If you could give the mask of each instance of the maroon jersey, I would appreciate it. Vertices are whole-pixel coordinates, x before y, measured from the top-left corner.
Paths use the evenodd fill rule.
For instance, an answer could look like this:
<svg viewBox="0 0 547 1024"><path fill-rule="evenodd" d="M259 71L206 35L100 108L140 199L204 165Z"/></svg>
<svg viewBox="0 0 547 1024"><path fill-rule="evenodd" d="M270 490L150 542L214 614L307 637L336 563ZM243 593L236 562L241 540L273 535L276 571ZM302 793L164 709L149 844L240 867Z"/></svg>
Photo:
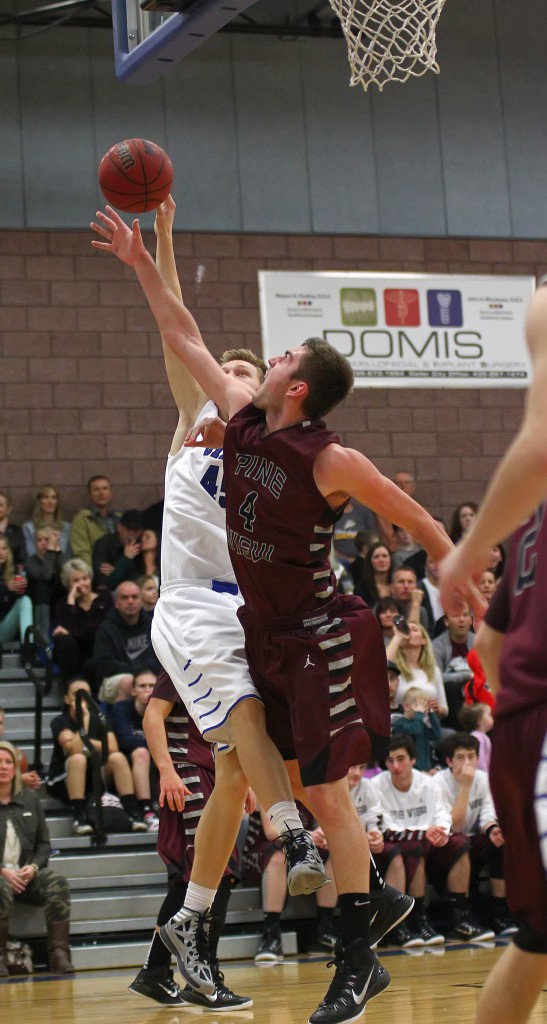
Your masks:
<svg viewBox="0 0 547 1024"><path fill-rule="evenodd" d="M166 672L162 671L158 677L152 693L152 697L163 700L174 705L165 722L165 727L169 753L173 762L176 767L187 764L200 766L212 771L214 767L211 746L208 742L204 740L188 712L169 676Z"/></svg>
<svg viewBox="0 0 547 1024"><path fill-rule="evenodd" d="M327 445L338 441L338 436L326 429L324 423L305 421L261 437L265 413L249 405L232 418L226 430L224 446L228 546L236 577L247 607L255 616L267 620L278 619L293 620L321 610L336 595L336 583L329 560L334 525L339 514L330 508L316 486L313 475L315 457Z"/></svg>
<svg viewBox="0 0 547 1024"><path fill-rule="evenodd" d="M490 627L506 635L500 662L500 676L501 688L496 705L496 717L513 714L526 708L547 703L547 677L546 673L547 655L545 610L547 606L547 517L543 503L531 517L513 536L510 553L504 572L484 619Z"/></svg>

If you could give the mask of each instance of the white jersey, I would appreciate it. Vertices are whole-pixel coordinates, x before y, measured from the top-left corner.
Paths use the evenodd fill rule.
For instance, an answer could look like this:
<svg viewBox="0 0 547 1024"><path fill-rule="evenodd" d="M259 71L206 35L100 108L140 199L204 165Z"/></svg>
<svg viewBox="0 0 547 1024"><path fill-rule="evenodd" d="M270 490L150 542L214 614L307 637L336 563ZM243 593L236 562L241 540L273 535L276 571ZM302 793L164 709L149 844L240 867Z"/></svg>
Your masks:
<svg viewBox="0 0 547 1024"><path fill-rule="evenodd" d="M379 798L379 795L372 785L372 780L362 777L354 788L350 788L350 795L357 809L360 818L366 831L381 831L382 827L382 809Z"/></svg>
<svg viewBox="0 0 547 1024"><path fill-rule="evenodd" d="M180 581L217 579L236 583L227 547L223 459L223 448L189 448L182 446L178 453L168 456L165 479L165 497L162 534L161 567L162 587ZM209 400L199 415L196 425L204 418L218 415L216 406Z"/></svg>
<svg viewBox="0 0 547 1024"><path fill-rule="evenodd" d="M496 822L497 818L487 774L477 769L469 791L468 806L464 824L461 831L467 835L473 835L484 831L486 827ZM452 809L460 787L449 768L435 775L434 782L446 801Z"/></svg>
<svg viewBox="0 0 547 1024"><path fill-rule="evenodd" d="M435 786L432 777L413 769L411 786L406 792L399 791L393 785L389 771L385 771L373 778L371 783L378 791L383 814L383 831L390 831L398 833L411 832L422 833L432 826L441 826L449 834L451 830L451 812L439 788Z"/></svg>

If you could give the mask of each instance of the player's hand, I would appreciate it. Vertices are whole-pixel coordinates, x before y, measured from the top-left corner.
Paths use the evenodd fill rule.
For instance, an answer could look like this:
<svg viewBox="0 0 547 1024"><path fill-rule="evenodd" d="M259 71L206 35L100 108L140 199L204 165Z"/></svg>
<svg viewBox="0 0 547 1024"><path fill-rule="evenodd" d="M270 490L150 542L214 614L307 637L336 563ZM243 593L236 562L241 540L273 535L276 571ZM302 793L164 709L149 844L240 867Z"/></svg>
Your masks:
<svg viewBox="0 0 547 1024"><path fill-rule="evenodd" d="M462 553L462 548L456 547L441 561L439 570L441 603L447 615L455 615L470 606L475 622L476 629L484 617L487 607L487 603L473 581L474 577L478 578L488 561L488 556L474 564L467 561Z"/></svg>
<svg viewBox="0 0 547 1024"><path fill-rule="evenodd" d="M384 838L382 834L379 830L372 830L367 832L367 836L370 849L372 853L382 853L384 846Z"/></svg>
<svg viewBox="0 0 547 1024"><path fill-rule="evenodd" d="M252 814L256 810L257 804L256 797L253 789L249 787L246 796L244 803L244 813L248 814Z"/></svg>
<svg viewBox="0 0 547 1024"><path fill-rule="evenodd" d="M160 808L164 807L165 801L167 801L168 806L172 811L176 810L182 812L185 805L185 797L191 794L191 792L182 781L173 767L160 772L160 785L159 802Z"/></svg>
<svg viewBox="0 0 547 1024"><path fill-rule="evenodd" d="M223 447L226 424L220 417L210 417L201 421L199 425L194 427L187 435L184 442L184 446L195 447Z"/></svg>
<svg viewBox="0 0 547 1024"><path fill-rule="evenodd" d="M138 219L134 219L130 229L116 211L108 205L105 208L107 212L97 211L97 222L91 222L91 228L105 240L101 242L93 239L91 243L93 247L112 253L129 266L134 266L146 252L142 238Z"/></svg>
<svg viewBox="0 0 547 1024"><path fill-rule="evenodd" d="M310 830L309 833L314 843L318 849L328 849L328 845L327 840L323 831L319 826L314 830Z"/></svg>
<svg viewBox="0 0 547 1024"><path fill-rule="evenodd" d="M434 847L439 847L445 846L448 842L448 834L439 826L431 826L426 832L426 837Z"/></svg>
<svg viewBox="0 0 547 1024"><path fill-rule="evenodd" d="M154 229L156 237L160 234L164 234L171 233L176 209L176 205L173 198L170 194L160 205L156 210Z"/></svg>
<svg viewBox="0 0 547 1024"><path fill-rule="evenodd" d="M501 828L497 826L492 829L489 835L489 839L493 844L494 846L499 847L503 846L505 841Z"/></svg>

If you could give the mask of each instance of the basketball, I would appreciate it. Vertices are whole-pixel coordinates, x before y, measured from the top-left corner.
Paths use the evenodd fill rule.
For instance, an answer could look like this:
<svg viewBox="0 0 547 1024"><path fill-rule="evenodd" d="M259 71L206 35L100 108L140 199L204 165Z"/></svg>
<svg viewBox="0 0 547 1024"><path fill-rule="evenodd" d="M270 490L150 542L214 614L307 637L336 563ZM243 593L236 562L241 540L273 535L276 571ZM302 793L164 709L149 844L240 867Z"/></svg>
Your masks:
<svg viewBox="0 0 547 1024"><path fill-rule="evenodd" d="M111 205L124 212L133 213L141 213L156 209L169 195L173 180L173 169L169 157L161 147L154 143L144 139L136 138L122 141L112 146L101 160L98 171L99 185L104 196Z"/></svg>

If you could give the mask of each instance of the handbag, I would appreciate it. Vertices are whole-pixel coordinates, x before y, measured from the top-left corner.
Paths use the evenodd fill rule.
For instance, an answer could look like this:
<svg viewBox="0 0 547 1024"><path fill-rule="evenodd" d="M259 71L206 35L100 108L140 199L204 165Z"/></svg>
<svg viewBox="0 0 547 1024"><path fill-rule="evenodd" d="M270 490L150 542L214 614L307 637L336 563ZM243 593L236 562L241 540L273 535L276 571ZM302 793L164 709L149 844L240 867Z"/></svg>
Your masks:
<svg viewBox="0 0 547 1024"><path fill-rule="evenodd" d="M6 943L6 963L10 975L19 975L32 974L33 970L32 951L28 944L19 940L8 940Z"/></svg>
<svg viewBox="0 0 547 1024"><path fill-rule="evenodd" d="M101 796L102 815L103 827L106 833L123 833L132 831L132 824L118 797L111 793L105 792ZM86 802L86 817L88 822L96 829L97 825L97 812L94 800L91 795Z"/></svg>

